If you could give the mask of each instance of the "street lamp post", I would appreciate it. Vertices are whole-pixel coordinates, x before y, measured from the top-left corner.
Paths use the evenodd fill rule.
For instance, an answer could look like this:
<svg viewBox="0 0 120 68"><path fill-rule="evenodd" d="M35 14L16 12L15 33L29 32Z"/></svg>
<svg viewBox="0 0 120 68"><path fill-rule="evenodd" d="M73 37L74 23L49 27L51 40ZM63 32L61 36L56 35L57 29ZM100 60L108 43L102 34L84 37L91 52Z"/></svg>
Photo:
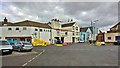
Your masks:
<svg viewBox="0 0 120 68"><path fill-rule="evenodd" d="M91 37L92 41L91 39L92 43L94 43L95 33L95 22L100 21L98 20L93 20L95 21L91 21L92 32Z"/></svg>

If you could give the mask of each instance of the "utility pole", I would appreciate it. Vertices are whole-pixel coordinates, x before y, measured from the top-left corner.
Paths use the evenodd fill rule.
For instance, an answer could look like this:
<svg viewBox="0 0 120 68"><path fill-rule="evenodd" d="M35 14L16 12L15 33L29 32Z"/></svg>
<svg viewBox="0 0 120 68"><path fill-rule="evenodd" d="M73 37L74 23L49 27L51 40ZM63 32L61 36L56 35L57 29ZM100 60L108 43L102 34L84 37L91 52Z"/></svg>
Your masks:
<svg viewBox="0 0 120 68"><path fill-rule="evenodd" d="M92 21L91 19L91 27L92 29L91 40L93 44L95 40L94 41L95 35L95 22L99 21L100 20L96 20Z"/></svg>

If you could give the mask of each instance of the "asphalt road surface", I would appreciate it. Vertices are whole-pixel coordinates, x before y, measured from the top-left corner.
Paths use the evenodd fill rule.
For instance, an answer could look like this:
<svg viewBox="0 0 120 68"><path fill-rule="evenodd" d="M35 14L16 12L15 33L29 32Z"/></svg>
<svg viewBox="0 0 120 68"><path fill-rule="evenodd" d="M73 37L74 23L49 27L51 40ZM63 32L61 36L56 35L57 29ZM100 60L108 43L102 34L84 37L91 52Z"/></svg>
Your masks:
<svg viewBox="0 0 120 68"><path fill-rule="evenodd" d="M67 46L59 47L55 46L39 47L34 47L34 51L38 53L33 53L26 55L16 55L12 54L11 56L3 56L2 59L2 65L5 66L118 66L118 46L95 46L84 43L80 43L76 44L72 44Z"/></svg>

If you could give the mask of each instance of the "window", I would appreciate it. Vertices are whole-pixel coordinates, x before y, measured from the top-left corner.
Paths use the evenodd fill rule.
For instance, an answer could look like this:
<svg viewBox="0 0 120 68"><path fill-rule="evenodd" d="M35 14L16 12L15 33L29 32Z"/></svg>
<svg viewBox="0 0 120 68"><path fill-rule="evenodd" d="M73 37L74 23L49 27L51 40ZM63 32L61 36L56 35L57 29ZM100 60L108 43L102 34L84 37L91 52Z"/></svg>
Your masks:
<svg viewBox="0 0 120 68"><path fill-rule="evenodd" d="M27 42L30 42L31 40L31 38L27 38Z"/></svg>
<svg viewBox="0 0 120 68"><path fill-rule="evenodd" d="M19 30L19 28L16 28L16 30Z"/></svg>
<svg viewBox="0 0 120 68"><path fill-rule="evenodd" d="M8 45L10 44L6 41L0 41L0 45Z"/></svg>
<svg viewBox="0 0 120 68"><path fill-rule="evenodd" d="M111 40L111 37L108 37L108 40Z"/></svg>
<svg viewBox="0 0 120 68"><path fill-rule="evenodd" d="M79 35L78 31L76 34L77 35Z"/></svg>
<svg viewBox="0 0 120 68"><path fill-rule="evenodd" d="M42 32L42 29L39 30Z"/></svg>
<svg viewBox="0 0 120 68"><path fill-rule="evenodd" d="M75 34L78 35L78 33Z"/></svg>
<svg viewBox="0 0 120 68"><path fill-rule="evenodd" d="M12 30L12 28L8 28L8 30Z"/></svg>
<svg viewBox="0 0 120 68"><path fill-rule="evenodd" d="M38 31L38 29L35 29L35 31Z"/></svg>
<svg viewBox="0 0 120 68"><path fill-rule="evenodd" d="M27 28L25 27L23 27L23 30L27 30Z"/></svg>
<svg viewBox="0 0 120 68"><path fill-rule="evenodd" d="M74 36L74 33L73 34Z"/></svg>
<svg viewBox="0 0 120 68"><path fill-rule="evenodd" d="M57 35L58 34L61 32L57 31Z"/></svg>
<svg viewBox="0 0 120 68"><path fill-rule="evenodd" d="M76 30L78 30L78 27L76 27Z"/></svg>
<svg viewBox="0 0 120 68"><path fill-rule="evenodd" d="M67 33L69 32L65 32L65 35L69 34Z"/></svg>
<svg viewBox="0 0 120 68"><path fill-rule="evenodd" d="M50 31L51 33L51 30Z"/></svg>
<svg viewBox="0 0 120 68"><path fill-rule="evenodd" d="M45 28L44 31L45 33Z"/></svg>
<svg viewBox="0 0 120 68"><path fill-rule="evenodd" d="M73 29L74 31L74 27L73 25Z"/></svg>

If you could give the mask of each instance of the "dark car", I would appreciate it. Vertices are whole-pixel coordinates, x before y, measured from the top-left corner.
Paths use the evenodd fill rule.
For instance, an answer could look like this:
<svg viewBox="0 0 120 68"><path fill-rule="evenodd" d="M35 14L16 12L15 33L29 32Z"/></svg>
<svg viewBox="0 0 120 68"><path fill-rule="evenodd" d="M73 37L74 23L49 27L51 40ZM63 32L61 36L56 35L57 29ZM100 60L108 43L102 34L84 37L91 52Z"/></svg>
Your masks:
<svg viewBox="0 0 120 68"><path fill-rule="evenodd" d="M27 42L18 42L13 45L11 46L13 46L13 50L16 50L20 52L21 51L32 51L33 47L31 43Z"/></svg>

